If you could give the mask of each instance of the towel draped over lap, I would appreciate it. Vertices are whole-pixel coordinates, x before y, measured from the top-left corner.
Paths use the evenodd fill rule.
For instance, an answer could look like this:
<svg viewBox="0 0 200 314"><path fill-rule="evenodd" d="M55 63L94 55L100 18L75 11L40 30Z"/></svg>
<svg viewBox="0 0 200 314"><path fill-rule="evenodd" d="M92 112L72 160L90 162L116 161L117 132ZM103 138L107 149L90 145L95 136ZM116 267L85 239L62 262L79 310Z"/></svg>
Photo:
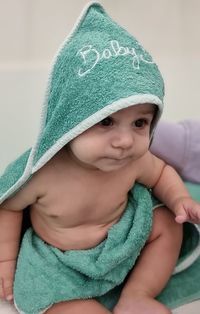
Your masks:
<svg viewBox="0 0 200 314"><path fill-rule="evenodd" d="M119 221L111 227L105 240L95 247L87 250L71 250L63 252L47 244L38 237L32 229L28 229L24 237L19 255L14 288L15 301L19 309L28 314L36 314L52 304L67 300L94 298L104 295L122 282L129 271L133 266L150 233L152 222L152 210L153 206L151 193L144 187L137 184L131 192L130 190L128 203L125 211Z"/></svg>

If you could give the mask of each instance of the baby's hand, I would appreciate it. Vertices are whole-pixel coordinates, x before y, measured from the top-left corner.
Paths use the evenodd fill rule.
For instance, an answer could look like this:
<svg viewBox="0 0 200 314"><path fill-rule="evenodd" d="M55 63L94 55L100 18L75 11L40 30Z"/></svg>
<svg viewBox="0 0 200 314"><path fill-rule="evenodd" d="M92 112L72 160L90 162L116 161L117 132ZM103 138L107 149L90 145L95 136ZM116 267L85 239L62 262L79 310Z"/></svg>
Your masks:
<svg viewBox="0 0 200 314"><path fill-rule="evenodd" d="M198 224L200 224L200 204L194 201L192 198L188 197L183 197L185 198L180 198L177 202L175 206L174 211L176 217L175 219L177 223L183 223L187 221Z"/></svg>
<svg viewBox="0 0 200 314"><path fill-rule="evenodd" d="M9 261L0 261L0 299L6 300L10 302L14 301L13 300L13 284L15 271L16 265L16 260L11 260Z"/></svg>

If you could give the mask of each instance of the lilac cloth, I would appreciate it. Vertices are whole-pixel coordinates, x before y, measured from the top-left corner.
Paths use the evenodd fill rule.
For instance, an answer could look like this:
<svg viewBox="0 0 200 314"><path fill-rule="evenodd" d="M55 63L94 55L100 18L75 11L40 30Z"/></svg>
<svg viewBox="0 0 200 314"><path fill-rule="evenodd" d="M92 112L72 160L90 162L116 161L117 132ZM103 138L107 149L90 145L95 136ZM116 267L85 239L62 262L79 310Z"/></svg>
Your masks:
<svg viewBox="0 0 200 314"><path fill-rule="evenodd" d="M183 179L194 182L200 183L200 120L186 120L178 123L168 122L164 121L160 121L156 129L151 147L151 152L167 162L169 164L173 166L179 173Z"/></svg>

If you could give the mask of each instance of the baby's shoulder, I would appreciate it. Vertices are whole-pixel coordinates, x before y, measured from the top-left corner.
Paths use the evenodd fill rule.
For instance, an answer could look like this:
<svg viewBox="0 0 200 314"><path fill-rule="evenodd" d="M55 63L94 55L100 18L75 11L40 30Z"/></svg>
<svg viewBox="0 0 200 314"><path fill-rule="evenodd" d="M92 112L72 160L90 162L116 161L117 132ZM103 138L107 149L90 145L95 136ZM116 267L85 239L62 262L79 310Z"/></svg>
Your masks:
<svg viewBox="0 0 200 314"><path fill-rule="evenodd" d="M61 159L59 155L54 157L50 160L41 168L33 175L31 184L38 189L38 188L43 189L45 188L45 190L52 185L53 185L55 189L55 181L57 185L61 184L64 180L65 182L67 177L69 181L70 175L69 166L67 161L63 163L62 157Z"/></svg>
<svg viewBox="0 0 200 314"><path fill-rule="evenodd" d="M37 198L37 192L35 188L36 184L35 185L35 181L32 176L28 181L23 184L18 190L1 204L1 207L4 209L8 209L14 211L22 210L29 206L30 205L36 202Z"/></svg>

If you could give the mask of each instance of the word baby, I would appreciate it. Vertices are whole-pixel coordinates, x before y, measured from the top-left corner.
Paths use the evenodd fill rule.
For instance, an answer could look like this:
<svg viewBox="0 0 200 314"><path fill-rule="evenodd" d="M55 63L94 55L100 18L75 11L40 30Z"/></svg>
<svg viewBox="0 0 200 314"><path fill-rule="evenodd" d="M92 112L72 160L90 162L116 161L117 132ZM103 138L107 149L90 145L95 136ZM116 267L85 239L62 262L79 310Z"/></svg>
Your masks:
<svg viewBox="0 0 200 314"><path fill-rule="evenodd" d="M137 54L136 50L134 47L128 48L130 47L120 45L120 43L116 40L111 40L109 44L109 47L105 48L102 52L100 52L92 45L87 45L83 47L78 51L77 55L80 55L83 61L83 67L78 70L78 74L80 77L84 76L90 72L91 72L91 70L95 68L97 64L101 61L110 59L114 57L117 58L123 56L125 57L130 56L132 57L132 65L134 69L138 70L140 67L140 62L149 63L154 63L151 57L146 53L144 49L142 49L143 52L144 50L144 54L141 54L141 50L139 54ZM138 46L141 48L141 47L138 42Z"/></svg>

